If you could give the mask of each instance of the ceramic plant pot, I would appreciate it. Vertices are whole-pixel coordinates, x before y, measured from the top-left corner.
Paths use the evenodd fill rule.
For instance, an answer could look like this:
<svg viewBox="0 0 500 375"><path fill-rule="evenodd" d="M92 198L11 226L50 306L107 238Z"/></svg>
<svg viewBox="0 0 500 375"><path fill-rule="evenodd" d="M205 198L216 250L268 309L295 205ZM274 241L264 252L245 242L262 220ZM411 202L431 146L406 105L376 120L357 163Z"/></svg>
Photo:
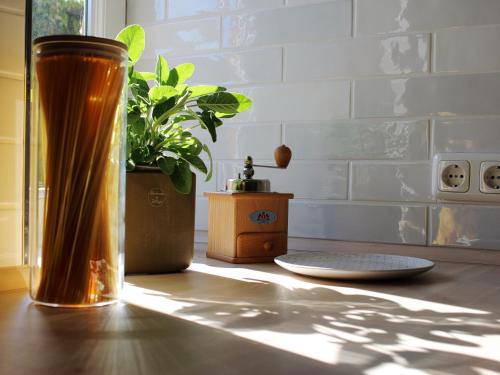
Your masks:
<svg viewBox="0 0 500 375"><path fill-rule="evenodd" d="M125 267L125 274L138 273L160 273L177 272L187 268L191 263L193 257L194 239L195 204L195 177L193 173L193 187L190 194L183 194L176 192L170 178L162 173L158 168L127 173L126 182Z"/></svg>

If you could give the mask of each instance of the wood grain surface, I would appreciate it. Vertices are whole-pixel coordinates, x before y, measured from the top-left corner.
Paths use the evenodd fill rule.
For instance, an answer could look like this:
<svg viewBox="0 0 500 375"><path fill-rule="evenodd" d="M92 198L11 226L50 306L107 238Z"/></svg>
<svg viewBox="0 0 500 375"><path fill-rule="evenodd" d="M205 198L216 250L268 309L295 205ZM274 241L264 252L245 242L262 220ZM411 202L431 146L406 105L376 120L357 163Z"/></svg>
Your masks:
<svg viewBox="0 0 500 375"><path fill-rule="evenodd" d="M235 265L205 258L205 249L198 251L191 267L184 273L128 277L123 302L114 306L84 310L72 310L45 308L30 304L26 292L0 293L0 374L318 374L489 374L500 373L500 267L439 262L431 272L412 279L373 283L341 282L308 278L292 274L273 264Z"/></svg>

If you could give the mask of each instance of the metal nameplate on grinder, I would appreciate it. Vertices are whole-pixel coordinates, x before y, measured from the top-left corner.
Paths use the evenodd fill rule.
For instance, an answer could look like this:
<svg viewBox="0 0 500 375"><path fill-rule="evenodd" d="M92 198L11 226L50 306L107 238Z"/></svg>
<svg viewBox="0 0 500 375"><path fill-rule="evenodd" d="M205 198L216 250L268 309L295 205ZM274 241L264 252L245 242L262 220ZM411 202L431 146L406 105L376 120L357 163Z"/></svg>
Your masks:
<svg viewBox="0 0 500 375"><path fill-rule="evenodd" d="M260 210L252 212L249 216L251 221L257 224L269 224L274 223L277 219L277 214L272 211L268 210Z"/></svg>

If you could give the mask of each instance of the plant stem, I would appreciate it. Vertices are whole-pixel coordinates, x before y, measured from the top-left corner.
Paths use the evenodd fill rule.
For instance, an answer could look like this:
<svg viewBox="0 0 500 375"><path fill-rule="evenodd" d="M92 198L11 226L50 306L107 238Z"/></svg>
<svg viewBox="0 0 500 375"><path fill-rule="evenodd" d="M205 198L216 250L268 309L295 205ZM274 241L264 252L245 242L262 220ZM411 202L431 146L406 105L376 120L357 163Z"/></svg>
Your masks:
<svg viewBox="0 0 500 375"><path fill-rule="evenodd" d="M191 130L201 126L199 123L198 124L191 127L185 129L185 131L191 131Z"/></svg>

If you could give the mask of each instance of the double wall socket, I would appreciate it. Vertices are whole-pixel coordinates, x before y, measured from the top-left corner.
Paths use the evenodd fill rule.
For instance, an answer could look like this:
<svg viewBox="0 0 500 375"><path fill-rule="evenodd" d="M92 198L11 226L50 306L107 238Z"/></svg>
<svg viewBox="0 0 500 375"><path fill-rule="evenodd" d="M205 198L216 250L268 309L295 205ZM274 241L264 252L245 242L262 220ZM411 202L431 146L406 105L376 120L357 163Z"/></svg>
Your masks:
<svg viewBox="0 0 500 375"><path fill-rule="evenodd" d="M496 202L500 204L500 154L449 153L451 154L439 154L434 157L433 162L433 191L436 199L442 201Z"/></svg>

